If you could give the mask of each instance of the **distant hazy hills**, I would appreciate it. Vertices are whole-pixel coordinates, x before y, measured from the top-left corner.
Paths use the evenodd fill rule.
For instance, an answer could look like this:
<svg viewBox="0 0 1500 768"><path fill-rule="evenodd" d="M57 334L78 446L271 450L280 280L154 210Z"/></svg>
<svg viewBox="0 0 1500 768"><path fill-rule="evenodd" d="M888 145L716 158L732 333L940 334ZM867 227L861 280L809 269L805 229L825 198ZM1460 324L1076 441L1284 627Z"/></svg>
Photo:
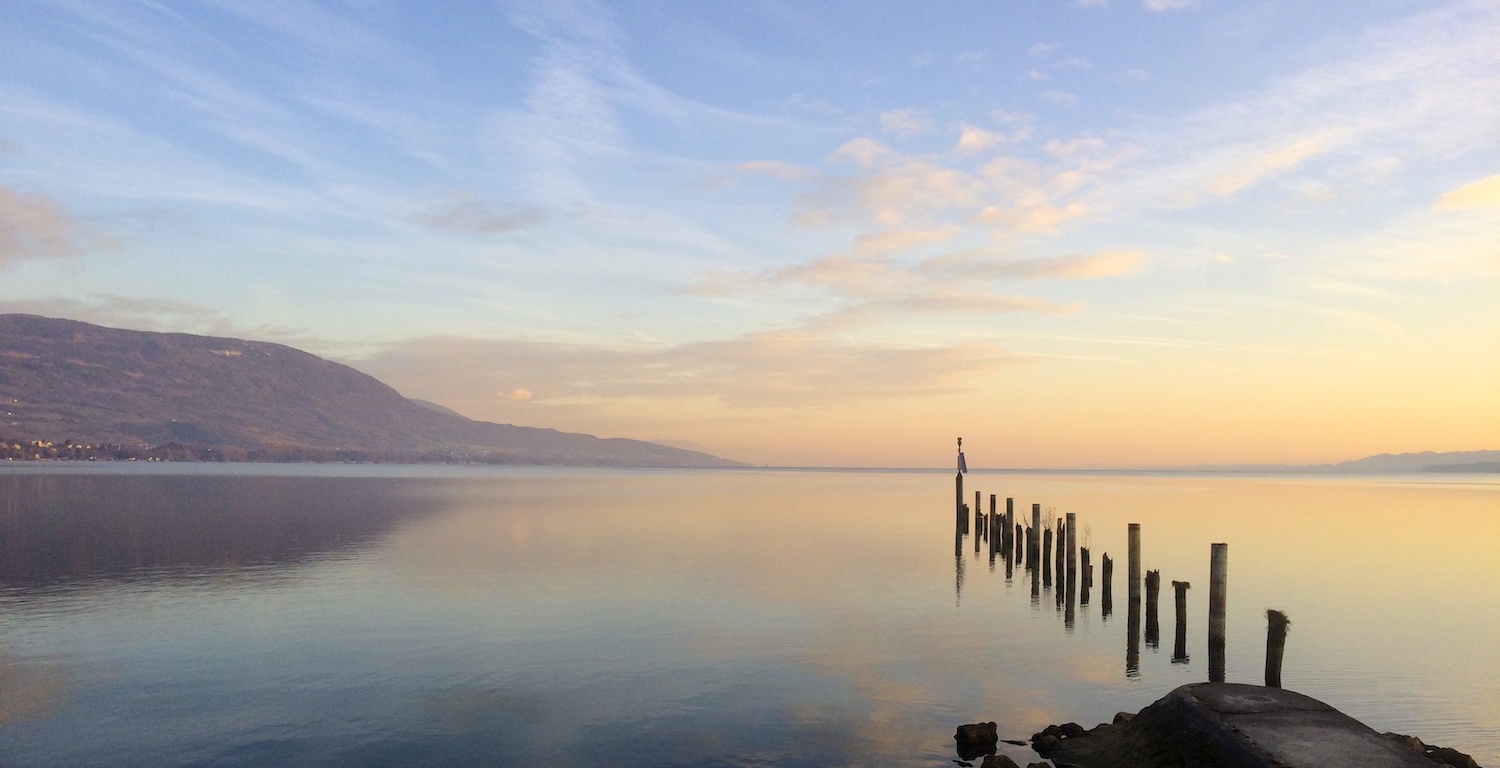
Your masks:
<svg viewBox="0 0 1500 768"><path fill-rule="evenodd" d="M637 440L617 439L471 420L434 404L413 402L367 374L283 345L235 339L111 329L75 321L16 314L0 315L0 437L130 445L182 444L246 449L287 448L393 454L429 454L507 463L621 466L730 466L734 463L703 453Z"/></svg>
<svg viewBox="0 0 1500 768"><path fill-rule="evenodd" d="M1427 472L1500 472L1500 450L1404 453L1400 454L1381 454L1357 460L1328 465L1319 465L1306 468L1316 470L1349 473L1393 474Z"/></svg>

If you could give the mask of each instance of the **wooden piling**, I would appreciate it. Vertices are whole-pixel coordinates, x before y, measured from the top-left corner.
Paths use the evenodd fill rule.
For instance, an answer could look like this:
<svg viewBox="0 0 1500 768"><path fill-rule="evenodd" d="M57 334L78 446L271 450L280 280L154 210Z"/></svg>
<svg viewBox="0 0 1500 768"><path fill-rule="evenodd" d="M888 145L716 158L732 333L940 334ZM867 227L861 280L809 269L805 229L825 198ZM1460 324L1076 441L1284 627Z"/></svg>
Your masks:
<svg viewBox="0 0 1500 768"><path fill-rule="evenodd" d="M1050 555L1052 549L1053 539L1053 533L1050 527L1043 531L1042 546L1042 556L1041 560L1044 586L1052 587L1052 559Z"/></svg>
<svg viewBox="0 0 1500 768"><path fill-rule="evenodd" d="M1209 642L1209 670L1210 682L1224 682L1225 668L1227 581L1227 543L1212 543L1211 548L1211 569L1210 574L1208 638Z"/></svg>
<svg viewBox="0 0 1500 768"><path fill-rule="evenodd" d="M1065 523L1067 539L1066 562L1066 569L1068 585L1072 588L1077 576L1078 554L1077 525L1076 512L1067 512L1065 519Z"/></svg>
<svg viewBox="0 0 1500 768"><path fill-rule="evenodd" d="M1141 596L1140 592L1141 582L1141 526L1137 523L1128 523L1128 598L1131 603L1139 603Z"/></svg>
<svg viewBox="0 0 1500 768"><path fill-rule="evenodd" d="M1129 601L1127 612L1127 636L1126 677L1131 678L1140 677L1139 665L1141 624L1141 602L1137 599Z"/></svg>
<svg viewBox="0 0 1500 768"><path fill-rule="evenodd" d="M1019 564L1022 560L1023 556L1023 530L1021 525L1018 523L1014 525L1014 539L1015 543L1014 550L1014 559Z"/></svg>
<svg viewBox="0 0 1500 768"><path fill-rule="evenodd" d="M1175 606L1174 646L1172 659L1172 663L1188 663L1189 659L1186 644L1186 618L1187 590L1191 587L1189 582L1175 580L1171 582L1174 590Z"/></svg>
<svg viewBox="0 0 1500 768"><path fill-rule="evenodd" d="M990 494L989 501L988 523L990 527L990 551L992 560L997 553L1002 552L1006 538L1006 532L1000 522L997 510L997 498L995 494Z"/></svg>
<svg viewBox="0 0 1500 768"><path fill-rule="evenodd" d="M1265 683L1267 687L1282 688L1281 673L1286 638L1290 622L1285 613L1277 610L1267 610L1267 621L1268 619L1265 670Z"/></svg>
<svg viewBox="0 0 1500 768"><path fill-rule="evenodd" d="M1114 562L1106 552L1102 557L1101 578L1101 587L1102 591L1101 602L1101 616L1108 619L1112 612L1112 577Z"/></svg>
<svg viewBox="0 0 1500 768"><path fill-rule="evenodd" d="M1081 577L1080 604L1086 607L1089 603L1090 589L1092 585L1092 567L1090 561L1090 552L1088 547L1080 547L1079 551L1081 566Z"/></svg>
<svg viewBox="0 0 1500 768"><path fill-rule="evenodd" d="M1054 538L1055 550L1055 558L1054 571L1056 580L1059 586L1064 586L1067 576L1064 570L1066 555L1065 551L1066 533L1064 518L1058 518L1057 523L1057 532Z"/></svg>
<svg viewBox="0 0 1500 768"><path fill-rule="evenodd" d="M1145 608L1145 641L1148 647L1155 648L1159 647L1159 617L1158 613L1160 578L1159 570L1149 570L1145 576L1146 603Z"/></svg>
<svg viewBox="0 0 1500 768"><path fill-rule="evenodd" d="M1018 552L1019 548L1016 539L1019 537L1011 538L1017 527L1015 519L1014 508L1014 499L1007 496L1005 508L1005 523L1010 551Z"/></svg>
<svg viewBox="0 0 1500 768"><path fill-rule="evenodd" d="M967 519L963 511L964 503L963 474L961 471L956 474L956 507L963 519Z"/></svg>
<svg viewBox="0 0 1500 768"><path fill-rule="evenodd" d="M1032 506L1032 524L1031 522L1032 535L1030 543L1030 549L1027 557L1028 563L1032 568L1036 568L1040 550L1041 512L1041 505L1035 502Z"/></svg>

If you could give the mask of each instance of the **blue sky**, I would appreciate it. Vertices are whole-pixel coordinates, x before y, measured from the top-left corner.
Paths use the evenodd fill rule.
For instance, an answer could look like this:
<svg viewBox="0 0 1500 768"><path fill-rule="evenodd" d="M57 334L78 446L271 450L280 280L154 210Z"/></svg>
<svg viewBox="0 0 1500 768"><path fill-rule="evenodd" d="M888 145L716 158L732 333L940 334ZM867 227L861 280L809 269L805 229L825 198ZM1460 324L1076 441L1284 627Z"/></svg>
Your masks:
<svg viewBox="0 0 1500 768"><path fill-rule="evenodd" d="M370 2L20 2L0 25L0 307L135 328L235 335L289 343L370 371L408 395L438 401L477 418L700 445L719 454L765 463L921 465L963 431L1005 447L990 464L1051 465L1333 460L1382 451L1491 448L1500 443L1500 179L1500 8L1491 2L1226 2L1181 0L903 4L473 2L430 4Z"/></svg>

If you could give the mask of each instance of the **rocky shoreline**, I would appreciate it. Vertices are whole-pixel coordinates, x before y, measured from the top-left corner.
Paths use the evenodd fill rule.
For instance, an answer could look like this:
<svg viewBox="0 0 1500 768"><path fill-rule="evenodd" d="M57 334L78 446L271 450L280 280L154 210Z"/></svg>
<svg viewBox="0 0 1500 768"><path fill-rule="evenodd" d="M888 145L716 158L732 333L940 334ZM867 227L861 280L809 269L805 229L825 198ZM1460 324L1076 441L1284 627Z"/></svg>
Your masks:
<svg viewBox="0 0 1500 768"><path fill-rule="evenodd" d="M1136 714L1121 711L1112 722L1087 729L1076 723L1053 725L1033 735L1029 744L1039 756L1062 768L1322 768L1345 765L1366 768L1433 768L1438 765L1466 768L1480 768L1470 756L1451 748L1428 745L1414 737L1390 733L1381 734L1323 702L1283 689L1238 684L1198 683L1179 687ZM1011 757L998 753L999 740L995 722L961 725L955 734L960 766L974 766L973 760L981 759L980 768L1021 768ZM1032 762L1027 768L1046 768L1047 762Z"/></svg>

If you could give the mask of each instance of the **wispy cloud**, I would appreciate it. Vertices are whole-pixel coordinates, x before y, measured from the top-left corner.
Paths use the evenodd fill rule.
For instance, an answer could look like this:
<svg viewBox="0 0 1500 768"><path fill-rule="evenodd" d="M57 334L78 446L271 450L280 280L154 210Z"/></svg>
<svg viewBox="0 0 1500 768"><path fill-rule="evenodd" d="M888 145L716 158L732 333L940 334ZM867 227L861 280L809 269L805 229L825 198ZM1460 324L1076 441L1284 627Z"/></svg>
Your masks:
<svg viewBox="0 0 1500 768"><path fill-rule="evenodd" d="M924 111L908 109L886 111L880 115L879 122L883 131L893 134L901 138L908 138L932 132L935 126L932 116Z"/></svg>
<svg viewBox="0 0 1500 768"><path fill-rule="evenodd" d="M1494 175L1465 185L1441 196L1434 206L1435 211L1447 211L1500 208L1500 175Z"/></svg>
<svg viewBox="0 0 1500 768"><path fill-rule="evenodd" d="M975 375L1021 360L997 348L979 344L935 346L835 342L803 331L768 331L721 340L642 348L613 347L604 345L441 337L430 337L396 343L352 364L389 382L408 395L461 404L465 412L516 415L515 407L585 404L624 399L670 401L704 398L731 408L812 408L833 401L851 403L905 399L970 388ZM531 393L529 398L512 397L518 389Z"/></svg>
<svg viewBox="0 0 1500 768"><path fill-rule="evenodd" d="M0 186L0 270L11 262L23 259L54 258L79 255L90 247L110 244L112 240L85 227L59 203L45 196L22 193Z"/></svg>
<svg viewBox="0 0 1500 768"><path fill-rule="evenodd" d="M414 222L430 227L476 235L491 235L507 233L538 224L545 219L545 214L539 209L524 206L504 208L495 206L469 192L411 215Z"/></svg>

